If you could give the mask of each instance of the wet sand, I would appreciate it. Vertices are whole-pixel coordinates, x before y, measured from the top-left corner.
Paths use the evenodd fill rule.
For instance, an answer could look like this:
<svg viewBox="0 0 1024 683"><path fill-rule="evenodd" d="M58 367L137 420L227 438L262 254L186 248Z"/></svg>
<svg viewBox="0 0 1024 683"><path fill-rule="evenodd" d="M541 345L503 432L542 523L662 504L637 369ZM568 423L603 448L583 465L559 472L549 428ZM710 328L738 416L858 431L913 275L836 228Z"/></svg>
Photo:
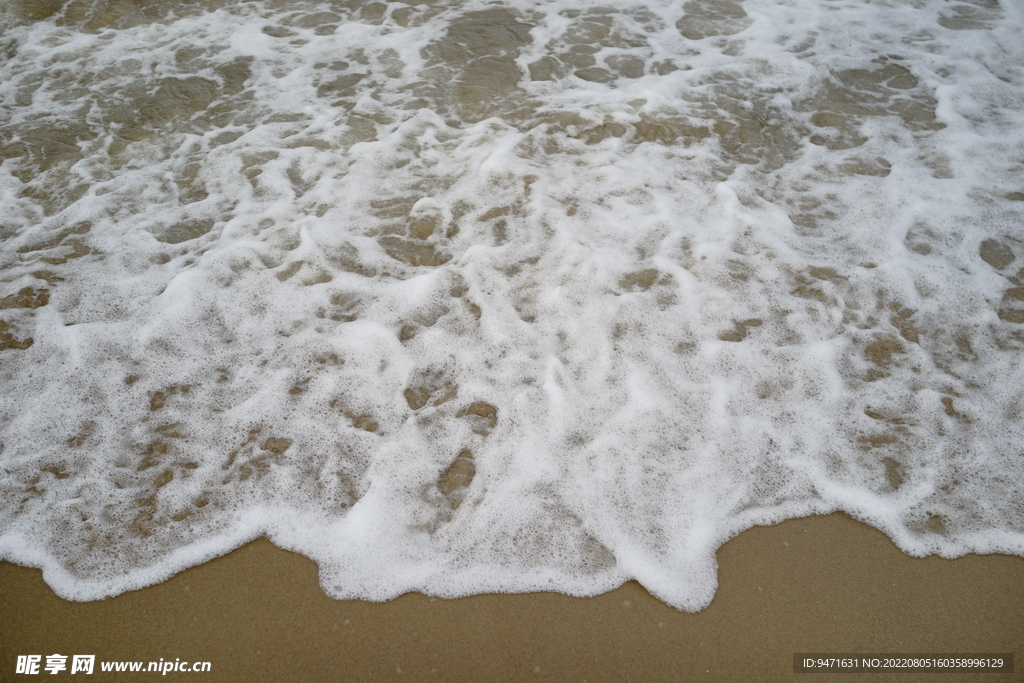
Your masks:
<svg viewBox="0 0 1024 683"><path fill-rule="evenodd" d="M98 661L172 659L211 661L210 673L102 673L98 670L84 680L311 681L847 681L1021 681L1024 675L1024 558L1001 556L969 556L956 560L905 557L883 534L838 513L749 530L719 549L720 583L713 605L698 614L681 613L657 601L635 582L595 598L574 598L556 594L484 595L445 601L411 593L385 604L334 601L320 591L315 563L260 540L156 586L93 603L71 603L54 596L37 571L0 562L0 681L79 679L81 674L15 675L16 655L95 654ZM957 674L793 674L794 652L1016 653L1015 673Z"/></svg>

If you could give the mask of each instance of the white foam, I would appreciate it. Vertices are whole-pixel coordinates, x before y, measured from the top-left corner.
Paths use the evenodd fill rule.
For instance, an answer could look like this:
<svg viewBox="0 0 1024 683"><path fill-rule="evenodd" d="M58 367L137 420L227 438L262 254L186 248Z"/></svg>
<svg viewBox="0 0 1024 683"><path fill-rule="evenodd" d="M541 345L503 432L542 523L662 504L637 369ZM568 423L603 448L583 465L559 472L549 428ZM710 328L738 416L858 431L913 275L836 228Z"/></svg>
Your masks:
<svg viewBox="0 0 1024 683"><path fill-rule="evenodd" d="M1024 553L1021 480L1024 221L1021 14L1017 6L915 5L701 0L671 5L559 1L327 7L218 3L182 6L161 18L58 15L34 21L4 7L0 90L6 141L0 152L0 522L0 558L39 567L59 595L85 601L149 585L261 535L319 562L324 590L335 597L385 600L412 589L443 596L542 589L589 596L635 578L668 604L695 611L709 603L716 587L715 549L744 528L841 509L881 529L911 554Z"/></svg>

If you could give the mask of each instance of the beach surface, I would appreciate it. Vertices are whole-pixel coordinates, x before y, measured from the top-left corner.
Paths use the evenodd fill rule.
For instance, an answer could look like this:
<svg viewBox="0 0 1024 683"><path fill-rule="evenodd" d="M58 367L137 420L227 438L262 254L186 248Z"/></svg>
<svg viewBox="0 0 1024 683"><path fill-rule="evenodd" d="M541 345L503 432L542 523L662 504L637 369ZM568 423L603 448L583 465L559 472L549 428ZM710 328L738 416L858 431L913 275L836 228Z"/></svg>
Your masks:
<svg viewBox="0 0 1024 683"><path fill-rule="evenodd" d="M694 615L665 606L634 581L599 597L579 598L556 594L481 595L448 601L411 593L385 604L333 600L320 591L315 563L261 539L154 586L101 601L73 604L54 595L37 570L0 563L0 681L33 680L32 676L15 674L17 655L59 655L96 654L96 670L88 680L321 681L821 681L888 680L1024 681L1024 666L1011 673L793 673L793 653L1009 653L1024 654L1024 559L1007 555L969 556L954 560L906 557L882 534L840 513L747 530L719 549L719 588L711 607ZM210 661L210 672L103 673L101 661ZM40 679L72 678L67 670L54 676L41 670Z"/></svg>

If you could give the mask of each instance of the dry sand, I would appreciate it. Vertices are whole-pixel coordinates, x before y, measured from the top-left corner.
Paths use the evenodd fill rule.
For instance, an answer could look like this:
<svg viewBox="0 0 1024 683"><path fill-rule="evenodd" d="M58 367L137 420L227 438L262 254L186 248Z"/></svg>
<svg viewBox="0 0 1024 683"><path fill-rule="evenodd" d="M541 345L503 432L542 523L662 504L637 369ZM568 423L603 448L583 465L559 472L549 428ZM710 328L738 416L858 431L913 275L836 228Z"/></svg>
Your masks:
<svg viewBox="0 0 1024 683"><path fill-rule="evenodd" d="M574 598L556 594L486 595L445 601L411 593L386 604L334 601L320 591L315 563L260 540L150 588L91 603L70 603L55 596L35 570L0 562L0 681L58 680L323 681L823 681L1024 681L1024 661L1017 662L1015 673L955 674L907 673L793 673L794 652L1014 653L1024 658L1024 558L1002 556L969 556L956 560L907 558L881 533L840 514L751 529L719 549L720 585L712 606L698 614L682 613L659 603L635 582L595 598ZM14 674L18 654L97 654L97 661L174 659L210 661L210 673L100 673L29 676Z"/></svg>

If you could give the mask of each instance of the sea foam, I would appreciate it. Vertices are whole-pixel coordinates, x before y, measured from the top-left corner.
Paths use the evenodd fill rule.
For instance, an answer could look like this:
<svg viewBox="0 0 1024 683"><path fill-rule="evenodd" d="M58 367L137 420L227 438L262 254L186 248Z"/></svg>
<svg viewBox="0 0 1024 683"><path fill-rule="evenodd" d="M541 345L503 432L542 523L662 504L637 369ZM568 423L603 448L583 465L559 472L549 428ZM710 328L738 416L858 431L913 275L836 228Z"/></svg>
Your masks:
<svg viewBox="0 0 1024 683"><path fill-rule="evenodd" d="M332 597L386 600L413 589L440 596L545 590L592 596L634 578L668 604L694 611L708 605L716 588L715 549L745 528L840 509L884 531L909 554L1024 553L1024 168L1024 13L1013 3L761 1L599 2L176 2L129 6L114 0L18 1L1 9L0 316L0 558L43 568L46 581L66 599L90 600L149 585L261 536L315 560Z"/></svg>

